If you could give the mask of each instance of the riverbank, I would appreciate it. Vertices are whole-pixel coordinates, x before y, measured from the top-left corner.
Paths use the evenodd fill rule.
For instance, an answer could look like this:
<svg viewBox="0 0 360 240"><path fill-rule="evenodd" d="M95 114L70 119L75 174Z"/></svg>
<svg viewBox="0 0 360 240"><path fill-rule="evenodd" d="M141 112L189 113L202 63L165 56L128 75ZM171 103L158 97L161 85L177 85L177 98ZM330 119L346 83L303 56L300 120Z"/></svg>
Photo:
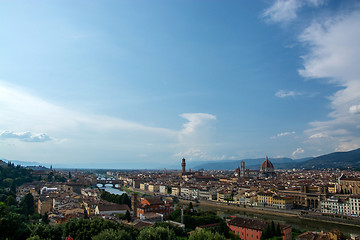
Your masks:
<svg viewBox="0 0 360 240"><path fill-rule="evenodd" d="M123 185L120 189L123 191L124 191L128 194L133 194L134 193L138 195L144 194L143 193L136 191L133 190L124 186Z"/></svg>
<svg viewBox="0 0 360 240"><path fill-rule="evenodd" d="M272 216L280 218L295 219L301 221L316 223L318 225L325 225L323 224L338 226L343 226L349 228L357 228L356 235L360 237L360 221L355 223L338 219L331 219L324 217L315 216L309 215L302 215L300 210L287 210L267 208L261 208L246 206L239 206L231 204L222 203L218 202L201 200L197 203L187 200L179 199L180 203L189 204L187 203L192 202L195 207L198 206L207 208L210 210L219 210L226 211L234 213L234 215L239 214L252 214L269 218ZM135 192L139 195L143 194L150 195L158 195L156 193L144 190L134 189L130 187L127 189L131 192Z"/></svg>
<svg viewBox="0 0 360 240"><path fill-rule="evenodd" d="M219 203L207 201L198 201L200 202L194 204L194 206L200 205L215 209L216 210L222 209L223 210L237 211L242 212L246 212L258 214L262 214L279 216L284 217L297 217L301 214L299 213L283 212L275 211L271 209L265 209L255 208L247 206L245 207L243 206L227 205L223 203ZM187 204L192 201L184 200L180 199L180 203L185 203Z"/></svg>
<svg viewBox="0 0 360 240"><path fill-rule="evenodd" d="M301 215L301 211L289 210L282 210L266 208L258 208L230 205L225 204L223 203L219 203L207 201L200 201L197 203L193 202L194 206L203 206L210 209L228 211L242 213L250 213L260 215L276 216L280 217L293 218L309 221L321 223L328 223L347 226L348 227L355 227L360 229L360 221L354 221L348 220L348 221L341 219L336 219L336 221L329 219L325 217L308 215L308 216ZM180 200L180 203L188 204L192 201L184 200Z"/></svg>

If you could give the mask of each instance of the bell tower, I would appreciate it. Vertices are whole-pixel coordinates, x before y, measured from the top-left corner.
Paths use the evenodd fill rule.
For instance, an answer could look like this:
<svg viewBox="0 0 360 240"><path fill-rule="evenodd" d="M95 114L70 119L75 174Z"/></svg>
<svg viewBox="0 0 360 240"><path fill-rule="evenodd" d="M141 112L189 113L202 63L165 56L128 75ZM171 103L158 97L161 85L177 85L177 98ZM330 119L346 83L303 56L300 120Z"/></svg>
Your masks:
<svg viewBox="0 0 360 240"><path fill-rule="evenodd" d="M182 173L185 173L185 169L186 165L185 158L182 159L182 165L181 163L182 169Z"/></svg>

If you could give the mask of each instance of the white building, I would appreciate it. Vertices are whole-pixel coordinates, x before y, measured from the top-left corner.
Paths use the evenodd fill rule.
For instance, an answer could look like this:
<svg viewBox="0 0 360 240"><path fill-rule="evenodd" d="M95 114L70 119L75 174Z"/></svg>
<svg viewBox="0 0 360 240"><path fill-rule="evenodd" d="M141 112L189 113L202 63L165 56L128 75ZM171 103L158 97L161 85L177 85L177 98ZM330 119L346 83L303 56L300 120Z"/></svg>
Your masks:
<svg viewBox="0 0 360 240"><path fill-rule="evenodd" d="M360 216L360 195L351 195L349 198L349 202L350 214L353 216Z"/></svg>
<svg viewBox="0 0 360 240"><path fill-rule="evenodd" d="M159 190L159 192L163 194L167 194L168 192L168 187L164 185L160 185Z"/></svg>
<svg viewBox="0 0 360 240"><path fill-rule="evenodd" d="M334 214L341 215L350 215L350 204L348 200L349 199L340 199L333 196L333 197L330 198L322 201L320 202L321 210L322 213Z"/></svg>
<svg viewBox="0 0 360 240"><path fill-rule="evenodd" d="M183 197L190 198L191 190L190 188L186 187L182 187L181 190L181 196Z"/></svg>

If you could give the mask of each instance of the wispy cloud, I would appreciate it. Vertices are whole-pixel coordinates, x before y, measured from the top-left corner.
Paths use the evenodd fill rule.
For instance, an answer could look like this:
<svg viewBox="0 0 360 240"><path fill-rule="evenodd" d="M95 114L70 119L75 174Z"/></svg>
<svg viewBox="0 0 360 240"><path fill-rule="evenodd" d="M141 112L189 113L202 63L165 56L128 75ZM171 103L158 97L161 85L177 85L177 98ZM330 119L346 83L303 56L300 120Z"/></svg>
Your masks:
<svg viewBox="0 0 360 240"><path fill-rule="evenodd" d="M296 155L301 154L303 154L305 152L304 149L300 148L297 148L292 154L293 158L297 157L296 156Z"/></svg>
<svg viewBox="0 0 360 240"><path fill-rule="evenodd" d="M4 129L11 129L11 131L2 131L0 137L4 141L16 138L22 142L43 142L47 145L40 148L33 145L32 150L33 156L42 156L44 147L48 149L53 149L52 154L65 156L71 160L74 151L82 152L82 160L104 151L108 154L118 155L120 151L132 152L133 158L151 158L154 152L161 152L169 157L175 152L187 152L190 147L194 146L204 152L208 151L209 145L214 142L212 135L215 130L214 124L217 116L206 113L184 113L179 116L185 119L185 123L177 129L172 129L155 126L150 126L140 123L106 115L80 112L57 105L33 95L15 86L0 82L0 125ZM19 143L15 145L17 154L25 151L20 150L25 147ZM204 156L197 154L196 156Z"/></svg>
<svg viewBox="0 0 360 240"><path fill-rule="evenodd" d="M33 134L30 132L19 132L7 131L4 131L0 132L0 139L17 139L24 142L44 142L51 141L52 139L51 137L46 134L43 133L39 134Z"/></svg>
<svg viewBox="0 0 360 240"><path fill-rule="evenodd" d="M36 131L50 131L54 132L59 130L63 131L69 129L87 128L96 131L102 131L112 129L117 129L137 131L156 132L162 134L166 134L176 136L176 131L170 130L169 129L146 126L142 124L121 119L105 115L93 114L86 114L62 107L35 96L31 95L26 92L15 87L0 82L0 103L2 107L1 111L3 116L0 120L1 126L8 126L8 128L15 129L21 126L25 126L25 128L30 128Z"/></svg>
<svg viewBox="0 0 360 240"><path fill-rule="evenodd" d="M211 114L203 113L183 113L185 114L181 114L180 116L189 121L183 125L183 129L180 131L179 132L179 136L180 138L184 138L186 136L192 135L200 126L204 126L209 120L216 120L216 116Z"/></svg>
<svg viewBox="0 0 360 240"><path fill-rule="evenodd" d="M300 8L302 4L299 1L295 0L277 0L272 6L264 11L263 16L267 21L272 22L279 22L290 21L296 18L297 16L296 12L298 8Z"/></svg>
<svg viewBox="0 0 360 240"><path fill-rule="evenodd" d="M281 137L295 134L297 132L293 131L291 132L285 132L279 133L276 135L271 137L271 139L275 139Z"/></svg>
<svg viewBox="0 0 360 240"><path fill-rule="evenodd" d="M189 149L183 152L179 152L174 154L173 156L177 158L181 158L184 157L189 160L223 160L227 159L227 156L225 155L214 155L200 149L194 148L189 148Z"/></svg>
<svg viewBox="0 0 360 240"><path fill-rule="evenodd" d="M284 23L289 22L297 18L297 11L301 8L305 6L317 7L323 4L324 0L276 0L273 5L272 5L267 9L264 11L262 16L266 19L265 20L271 23Z"/></svg>
<svg viewBox="0 0 360 240"><path fill-rule="evenodd" d="M314 139L327 138L328 136L326 134L322 133L317 133L312 135L308 138L310 139Z"/></svg>
<svg viewBox="0 0 360 240"><path fill-rule="evenodd" d="M329 18L325 21L316 21L309 26L301 35L299 39L309 50L308 54L302 56L304 68L298 71L304 78L327 79L329 84L343 87L329 98L332 110L329 114L330 120L324 121L314 121L310 123L311 128L304 132L312 139L316 136L327 137L335 146L333 150L350 150L360 147L360 132L358 128L360 120L359 108L360 98L360 68L357 66L360 61L360 28L357 26L360 21L360 11L357 9L349 14L343 14L333 18Z"/></svg>
<svg viewBox="0 0 360 240"><path fill-rule="evenodd" d="M351 107L350 105L349 112L349 113L354 114L360 114L360 105L352 105Z"/></svg>
<svg viewBox="0 0 360 240"><path fill-rule="evenodd" d="M280 98L293 97L297 96L302 95L302 93L294 91L282 90L280 90L276 92L275 95L275 96Z"/></svg>

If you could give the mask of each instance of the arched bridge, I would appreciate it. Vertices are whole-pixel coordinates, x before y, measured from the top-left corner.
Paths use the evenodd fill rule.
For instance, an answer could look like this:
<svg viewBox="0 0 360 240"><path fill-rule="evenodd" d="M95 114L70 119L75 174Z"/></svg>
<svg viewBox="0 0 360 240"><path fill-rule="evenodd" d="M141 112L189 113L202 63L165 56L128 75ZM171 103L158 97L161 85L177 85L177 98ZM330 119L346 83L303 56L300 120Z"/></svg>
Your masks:
<svg viewBox="0 0 360 240"><path fill-rule="evenodd" d="M116 185L123 185L123 181L122 180L110 179L97 179L97 183L96 181L97 184L102 184L102 185L104 188L106 184L112 184L115 189Z"/></svg>

